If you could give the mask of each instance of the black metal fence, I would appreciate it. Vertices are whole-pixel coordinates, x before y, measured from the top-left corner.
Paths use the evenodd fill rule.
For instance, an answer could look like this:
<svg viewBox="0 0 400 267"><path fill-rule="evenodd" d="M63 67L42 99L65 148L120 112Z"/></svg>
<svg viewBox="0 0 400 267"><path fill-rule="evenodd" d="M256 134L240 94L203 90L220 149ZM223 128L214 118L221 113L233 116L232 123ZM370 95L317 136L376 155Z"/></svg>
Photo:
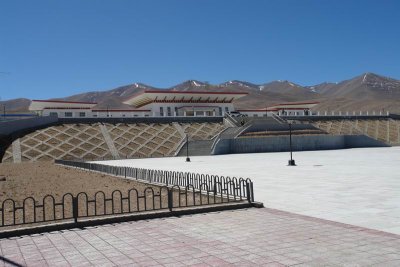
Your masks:
<svg viewBox="0 0 400 267"><path fill-rule="evenodd" d="M241 198L239 200L246 199L250 202L254 202L254 196L253 183L250 178L245 179L243 178L229 177L214 175L209 175L186 172L167 171L146 169L140 168L113 166L95 163L94 163L60 160L55 160L55 163L88 170L92 171L96 171L122 177L145 181L151 183L156 183L168 186L175 186L186 187L190 185L195 190L205 190L206 185L207 192L215 194L222 194L226 197L230 197L231 198L235 196Z"/></svg>
<svg viewBox="0 0 400 267"><path fill-rule="evenodd" d="M175 185L171 187L163 186L149 186L141 191L135 188L129 189L125 195L119 190L113 190L109 196L103 191L98 191L91 197L85 192L81 192L75 195L71 193L66 193L58 200L52 195L46 195L39 201L32 197L27 197L21 201L17 201L9 198L3 201L0 208L1 218L0 227L16 226L20 225L51 222L67 220L77 223L81 218L91 218L101 216L116 216L124 214L141 213L139 212L164 210L172 212L173 209L198 206L211 205L218 205L233 202L239 202L244 200L243 194L238 194L229 195L229 192L223 194L221 189L224 185L220 182L216 182L215 189L211 190L207 184L200 184L198 191L194 185L189 184L184 187ZM233 181L229 182L233 187Z"/></svg>

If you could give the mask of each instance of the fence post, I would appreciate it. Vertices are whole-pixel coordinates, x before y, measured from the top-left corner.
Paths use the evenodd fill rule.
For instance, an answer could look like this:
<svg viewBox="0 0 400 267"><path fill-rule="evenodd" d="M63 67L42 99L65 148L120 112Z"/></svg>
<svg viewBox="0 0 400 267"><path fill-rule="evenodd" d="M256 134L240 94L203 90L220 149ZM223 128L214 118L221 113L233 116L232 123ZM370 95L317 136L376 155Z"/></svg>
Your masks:
<svg viewBox="0 0 400 267"><path fill-rule="evenodd" d="M72 201L73 207L73 213L74 223L76 224L78 221L78 199L77 197L73 197Z"/></svg>
<svg viewBox="0 0 400 267"><path fill-rule="evenodd" d="M173 196L172 189L168 189L168 207L171 212L172 212L173 204Z"/></svg>
<svg viewBox="0 0 400 267"><path fill-rule="evenodd" d="M251 196L250 187L250 183L248 182L246 182L246 193L248 202L251 203Z"/></svg>
<svg viewBox="0 0 400 267"><path fill-rule="evenodd" d="M254 201L254 195L253 182L250 182L251 186L251 199L253 203Z"/></svg>

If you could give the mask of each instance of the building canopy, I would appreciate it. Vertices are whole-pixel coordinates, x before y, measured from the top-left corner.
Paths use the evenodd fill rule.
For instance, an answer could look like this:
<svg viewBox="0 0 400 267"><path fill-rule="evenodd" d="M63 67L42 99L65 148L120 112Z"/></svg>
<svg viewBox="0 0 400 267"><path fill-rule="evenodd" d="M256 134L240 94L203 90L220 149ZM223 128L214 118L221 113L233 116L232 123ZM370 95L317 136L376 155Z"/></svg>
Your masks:
<svg viewBox="0 0 400 267"><path fill-rule="evenodd" d="M147 90L142 93L132 97L123 102L127 104L137 107L141 107L147 105L151 103L230 103L235 100L247 95L249 93L241 92L230 92L190 91L171 91L151 90Z"/></svg>

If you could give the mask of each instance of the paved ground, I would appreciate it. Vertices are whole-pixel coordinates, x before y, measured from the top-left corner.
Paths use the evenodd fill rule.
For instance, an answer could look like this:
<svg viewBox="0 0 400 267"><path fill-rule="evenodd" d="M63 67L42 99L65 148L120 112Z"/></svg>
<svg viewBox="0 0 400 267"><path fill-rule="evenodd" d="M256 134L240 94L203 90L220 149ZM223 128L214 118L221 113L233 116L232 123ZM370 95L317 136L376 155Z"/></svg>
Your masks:
<svg viewBox="0 0 400 267"><path fill-rule="evenodd" d="M112 161L107 163L114 165L161 169L166 170L175 170L222 175L247 177L252 178L255 183L255 199L262 202L268 207L360 226L400 234L400 163L400 147L392 147L388 148L372 148L320 151L299 152L293 153L298 167L286 167L289 153L269 153L192 157L192 162L186 164L182 158L166 158Z"/></svg>
<svg viewBox="0 0 400 267"><path fill-rule="evenodd" d="M158 266L283 266L400 266L400 236L396 235L289 213L275 210L253 208L242 210L230 211L172 218L107 225L85 229L56 232L18 238L0 240L1 255L8 260L22 265L37 266Z"/></svg>

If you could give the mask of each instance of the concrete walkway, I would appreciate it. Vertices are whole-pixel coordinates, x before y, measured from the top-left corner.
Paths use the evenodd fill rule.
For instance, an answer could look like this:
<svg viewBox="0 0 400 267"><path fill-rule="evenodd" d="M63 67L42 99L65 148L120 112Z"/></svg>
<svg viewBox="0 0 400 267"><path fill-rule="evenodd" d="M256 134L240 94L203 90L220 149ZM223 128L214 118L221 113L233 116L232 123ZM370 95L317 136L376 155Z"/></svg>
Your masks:
<svg viewBox="0 0 400 267"><path fill-rule="evenodd" d="M7 262L30 266L387 266L400 266L400 236L368 229L352 226L265 208L259 209L249 209L171 218L134 222L57 232L11 239L0 240L1 255ZM0 259L0 266L6 265Z"/></svg>

